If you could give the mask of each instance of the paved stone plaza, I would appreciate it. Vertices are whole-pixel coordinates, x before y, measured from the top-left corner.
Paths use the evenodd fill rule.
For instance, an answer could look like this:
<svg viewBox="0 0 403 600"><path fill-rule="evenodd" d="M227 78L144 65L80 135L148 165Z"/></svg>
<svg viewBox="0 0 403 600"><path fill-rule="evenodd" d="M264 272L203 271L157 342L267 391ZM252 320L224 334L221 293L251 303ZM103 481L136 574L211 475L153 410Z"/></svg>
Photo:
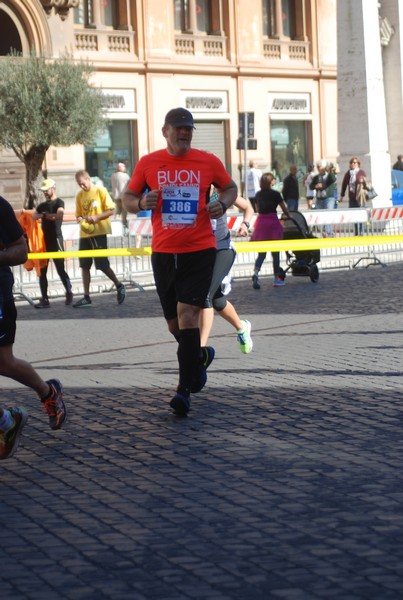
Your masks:
<svg viewBox="0 0 403 600"><path fill-rule="evenodd" d="M27 389L2 378L2 405L22 404L31 413L16 457L0 464L1 548L1 597L5 600L232 600L401 599L403 595L403 321L403 265L323 272L317 285L306 278L288 278L286 287L274 289L266 279L260 292L252 289L249 281L235 281L231 298L241 314L252 321L255 346L252 355L242 355L228 325L217 316L211 341L217 355L209 370L208 386L194 398L189 418L173 417L168 405L177 381L176 347L166 330L155 291L128 290L126 302L118 307L114 294L96 295L90 309L75 310L56 299L49 310L39 311L20 301L16 354L32 362L45 378L58 377L64 383L68 417L64 430L52 433L37 401Z"/></svg>

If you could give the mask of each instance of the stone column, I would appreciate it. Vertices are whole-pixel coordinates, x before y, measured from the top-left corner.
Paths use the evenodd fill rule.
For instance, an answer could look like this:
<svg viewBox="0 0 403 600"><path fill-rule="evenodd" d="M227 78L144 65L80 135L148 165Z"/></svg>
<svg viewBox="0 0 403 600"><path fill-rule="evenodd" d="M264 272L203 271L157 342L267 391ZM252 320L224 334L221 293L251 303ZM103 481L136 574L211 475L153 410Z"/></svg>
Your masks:
<svg viewBox="0 0 403 600"><path fill-rule="evenodd" d="M378 0L337 0L338 53L338 131L340 179L348 168L350 156L357 156L379 195L373 206L389 205L391 194L390 159L388 141L381 47L380 41Z"/></svg>
<svg viewBox="0 0 403 600"><path fill-rule="evenodd" d="M383 59L384 73L386 108L389 142L389 148L392 165L396 160L398 154L403 154L403 140L402 136L403 126L403 44L401 30L403 26L403 0L382 0L380 9L381 23L381 38Z"/></svg>
<svg viewBox="0 0 403 600"><path fill-rule="evenodd" d="M283 24L283 15L282 11L281 0L275 0L275 13L276 11L275 19L276 27L275 25L276 32L276 36L279 40L284 39Z"/></svg>

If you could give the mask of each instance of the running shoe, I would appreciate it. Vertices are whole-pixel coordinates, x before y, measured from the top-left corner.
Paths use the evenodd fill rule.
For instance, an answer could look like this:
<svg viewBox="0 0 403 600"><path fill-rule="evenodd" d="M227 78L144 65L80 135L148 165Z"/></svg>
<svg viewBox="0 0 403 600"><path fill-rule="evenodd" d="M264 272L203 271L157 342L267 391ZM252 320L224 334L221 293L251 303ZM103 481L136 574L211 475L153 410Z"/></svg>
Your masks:
<svg viewBox="0 0 403 600"><path fill-rule="evenodd" d="M286 285L286 282L283 280L279 278L275 278L273 281L272 286L275 287L280 287Z"/></svg>
<svg viewBox="0 0 403 600"><path fill-rule="evenodd" d="M66 418L66 409L63 400L63 389L59 380L51 379L46 382L50 388L50 393L48 397L42 400L43 406L49 417L49 425L52 430L56 430L61 427Z"/></svg>
<svg viewBox="0 0 403 600"><path fill-rule="evenodd" d="M65 306L66 305L71 305L73 301L73 293L71 292L66 292Z"/></svg>
<svg viewBox="0 0 403 600"><path fill-rule="evenodd" d="M122 304L124 302L126 294L126 289L124 285L124 284L121 283L117 288L117 300L118 304Z"/></svg>
<svg viewBox="0 0 403 600"><path fill-rule="evenodd" d="M0 433L0 461L11 457L17 450L22 430L28 418L28 414L22 407L16 407L14 408L9 408L10 413L13 420L13 425L6 431Z"/></svg>
<svg viewBox="0 0 403 600"><path fill-rule="evenodd" d="M90 307L92 304L92 303L91 299L84 297L75 303L73 305L74 308L86 307Z"/></svg>
<svg viewBox="0 0 403 600"><path fill-rule="evenodd" d="M190 395L186 395L177 391L175 395L170 402L170 405L176 415L181 416L186 416L190 410L190 406L191 402Z"/></svg>
<svg viewBox="0 0 403 600"><path fill-rule="evenodd" d="M215 351L213 347L207 346L201 348L201 352L200 367L198 375L193 379L190 389L191 393L199 393L204 387L207 381L207 369L210 365L213 360L215 355Z"/></svg>
<svg viewBox="0 0 403 600"><path fill-rule="evenodd" d="M241 352L247 354L251 352L253 348L253 342L251 336L251 331L252 327L250 322L247 320L240 320L243 325L242 329L237 331L237 339L240 345Z"/></svg>
<svg viewBox="0 0 403 600"><path fill-rule="evenodd" d="M49 308L50 306L50 304L48 298L41 298L38 303L33 306L38 309L42 309Z"/></svg>
<svg viewBox="0 0 403 600"><path fill-rule="evenodd" d="M215 351L213 347L207 346L201 348L202 353L202 357L201 361L204 368L206 369L209 367L213 360L215 356Z"/></svg>
<svg viewBox="0 0 403 600"><path fill-rule="evenodd" d="M259 289L261 288L258 276L257 275L253 275L252 278L252 285L254 289Z"/></svg>

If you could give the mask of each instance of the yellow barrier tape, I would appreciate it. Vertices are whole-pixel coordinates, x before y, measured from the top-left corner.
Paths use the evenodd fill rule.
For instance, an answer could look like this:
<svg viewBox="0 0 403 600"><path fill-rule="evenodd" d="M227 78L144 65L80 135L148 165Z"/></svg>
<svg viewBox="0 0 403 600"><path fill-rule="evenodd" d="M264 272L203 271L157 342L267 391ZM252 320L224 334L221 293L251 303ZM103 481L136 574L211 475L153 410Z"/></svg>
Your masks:
<svg viewBox="0 0 403 600"><path fill-rule="evenodd" d="M237 252L260 252L314 250L317 249L366 246L375 246L387 244L396 244L403 243L403 234L398 235L361 236L332 238L314 238L291 240L282 240L251 242L237 242L233 244ZM145 247L141 248L110 248L101 250L97 250L52 252L28 253L28 259L48 259L63 258L86 257L104 257L121 256L125 257L136 256L149 256L153 253L151 247Z"/></svg>

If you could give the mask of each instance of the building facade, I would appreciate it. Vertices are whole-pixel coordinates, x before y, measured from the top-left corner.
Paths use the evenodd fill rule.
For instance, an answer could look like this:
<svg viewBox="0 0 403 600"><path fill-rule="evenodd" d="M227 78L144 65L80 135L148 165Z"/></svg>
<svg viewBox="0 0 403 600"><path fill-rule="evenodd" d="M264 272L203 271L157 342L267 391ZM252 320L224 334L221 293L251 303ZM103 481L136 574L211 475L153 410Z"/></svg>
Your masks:
<svg viewBox="0 0 403 600"><path fill-rule="evenodd" d="M337 35L336 0L167 0L3 0L0 4L0 61L13 48L24 53L34 50L55 59L67 51L76 59L89 61L95 68L93 83L103 90L109 120L92 147L54 147L47 152L45 168L48 176L57 180L59 194L68 200L74 198L77 190L74 180L74 171L84 167L108 186L117 162L125 162L130 172L139 157L164 145L161 130L165 113L176 105L188 108L195 116L194 146L214 152L220 157L236 181L241 184L247 162L253 159L263 170L274 170L280 179L286 175L291 164L297 164L301 177L309 162L323 158L336 161L339 153L337 139ZM0 153L0 193L21 206L24 177L22 165L9 151L2 149Z"/></svg>

